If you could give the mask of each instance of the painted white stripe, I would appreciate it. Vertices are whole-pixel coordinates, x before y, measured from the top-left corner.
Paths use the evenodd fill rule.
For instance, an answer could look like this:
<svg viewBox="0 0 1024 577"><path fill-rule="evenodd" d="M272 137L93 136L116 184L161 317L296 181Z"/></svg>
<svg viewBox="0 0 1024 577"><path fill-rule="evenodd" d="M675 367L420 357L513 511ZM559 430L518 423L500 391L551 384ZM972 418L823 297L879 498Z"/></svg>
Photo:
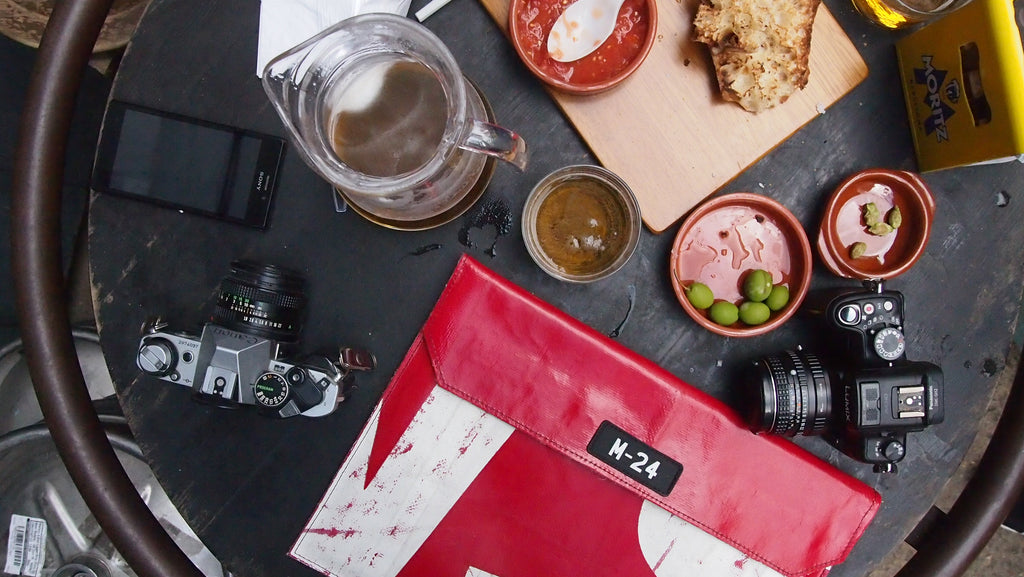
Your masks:
<svg viewBox="0 0 1024 577"><path fill-rule="evenodd" d="M368 460L380 415L378 407L335 478L324 501L292 549L292 556L330 574L350 577L392 577L400 571L515 429L471 404L442 389L435 387L369 486L364 489Z"/></svg>
<svg viewBox="0 0 1024 577"><path fill-rule="evenodd" d="M511 426L445 390L435 387L368 487L364 488L368 462L380 415L379 405L334 480L323 502L292 549L292 556L327 574L349 577L394 577L402 569L515 429ZM656 505L645 501L639 514L637 536L644 557L657 577L695 576L734 577L783 577L777 572ZM499 577L471 567L465 577Z"/></svg>
<svg viewBox="0 0 1024 577"><path fill-rule="evenodd" d="M749 557L738 550L649 501L645 501L642 506L638 523L638 537L642 553L657 577L675 577L682 575L694 577L783 577L780 573Z"/></svg>

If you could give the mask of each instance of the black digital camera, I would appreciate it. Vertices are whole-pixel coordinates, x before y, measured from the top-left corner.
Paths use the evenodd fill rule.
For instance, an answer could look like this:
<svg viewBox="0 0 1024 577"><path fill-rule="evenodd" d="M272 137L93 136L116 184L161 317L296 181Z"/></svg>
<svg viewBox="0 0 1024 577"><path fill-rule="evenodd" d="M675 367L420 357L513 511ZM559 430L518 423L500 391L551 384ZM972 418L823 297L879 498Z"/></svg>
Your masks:
<svg viewBox="0 0 1024 577"><path fill-rule="evenodd" d="M873 290L846 292L823 300L824 306L814 312L822 315L831 338L830 355L817 356L800 348L757 360L745 381L754 391L750 421L754 430L793 436L823 434L844 453L860 461L873 464L876 472L893 472L906 453L906 434L942 422L944 415L942 370L932 363L908 361L905 349L903 295L896 291L886 291L878 283Z"/></svg>
<svg viewBox="0 0 1024 577"><path fill-rule="evenodd" d="M376 363L373 355L360 349L342 348L338 356L310 355L294 361L287 359L297 344L305 309L304 279L296 273L280 267L236 260L231 266L231 273L222 280L212 321L204 325L200 336L168 331L166 323L158 319L145 322L136 364L145 373L192 389L194 400L224 407L255 405L265 414L282 418L300 415L313 417L331 414L345 398L354 381L354 372L372 370Z"/></svg>

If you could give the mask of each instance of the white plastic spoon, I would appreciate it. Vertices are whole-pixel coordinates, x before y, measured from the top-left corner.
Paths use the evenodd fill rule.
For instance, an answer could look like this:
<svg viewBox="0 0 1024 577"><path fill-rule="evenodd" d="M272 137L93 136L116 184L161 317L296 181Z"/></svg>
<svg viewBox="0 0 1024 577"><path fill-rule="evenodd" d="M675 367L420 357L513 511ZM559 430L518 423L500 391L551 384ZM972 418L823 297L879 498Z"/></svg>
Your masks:
<svg viewBox="0 0 1024 577"><path fill-rule="evenodd" d="M623 0L577 0L564 11L555 22L548 36L547 45L548 52L553 59L560 62L569 62L581 59L600 47L607 39L614 29Z"/></svg>

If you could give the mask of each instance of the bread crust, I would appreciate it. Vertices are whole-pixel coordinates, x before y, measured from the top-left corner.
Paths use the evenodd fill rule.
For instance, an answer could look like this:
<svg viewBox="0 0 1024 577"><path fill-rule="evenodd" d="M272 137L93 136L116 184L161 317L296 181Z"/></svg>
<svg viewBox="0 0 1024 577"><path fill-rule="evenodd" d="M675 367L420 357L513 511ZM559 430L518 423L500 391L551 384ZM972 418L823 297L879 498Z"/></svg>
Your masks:
<svg viewBox="0 0 1024 577"><path fill-rule="evenodd" d="M795 91L805 87L809 77L809 61L812 27L821 0L702 0L694 20L695 39L709 46L720 89L725 100L736 102L747 110L756 113L784 103Z"/></svg>

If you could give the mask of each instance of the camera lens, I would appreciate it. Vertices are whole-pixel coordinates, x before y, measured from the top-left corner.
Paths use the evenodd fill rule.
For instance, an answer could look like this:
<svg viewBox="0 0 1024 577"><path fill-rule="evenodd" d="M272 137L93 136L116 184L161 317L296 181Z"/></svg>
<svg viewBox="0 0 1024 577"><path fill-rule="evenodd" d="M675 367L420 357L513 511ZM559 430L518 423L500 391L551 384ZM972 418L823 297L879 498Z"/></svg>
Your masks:
<svg viewBox="0 0 1024 577"><path fill-rule="evenodd" d="M763 358L755 363L746 383L753 389L753 398L759 403L752 408L751 423L755 431L761 431L792 436L799 434L810 435L818 433L825 429L832 412L830 378L821 361L814 355L797 350Z"/></svg>
<svg viewBox="0 0 1024 577"><path fill-rule="evenodd" d="M285 343L293 343L298 340L305 308L304 279L296 272L277 266L260 264L249 261L234 261L231 266L231 273L222 280L216 308L214 314L214 321L228 328L248 334Z"/></svg>

